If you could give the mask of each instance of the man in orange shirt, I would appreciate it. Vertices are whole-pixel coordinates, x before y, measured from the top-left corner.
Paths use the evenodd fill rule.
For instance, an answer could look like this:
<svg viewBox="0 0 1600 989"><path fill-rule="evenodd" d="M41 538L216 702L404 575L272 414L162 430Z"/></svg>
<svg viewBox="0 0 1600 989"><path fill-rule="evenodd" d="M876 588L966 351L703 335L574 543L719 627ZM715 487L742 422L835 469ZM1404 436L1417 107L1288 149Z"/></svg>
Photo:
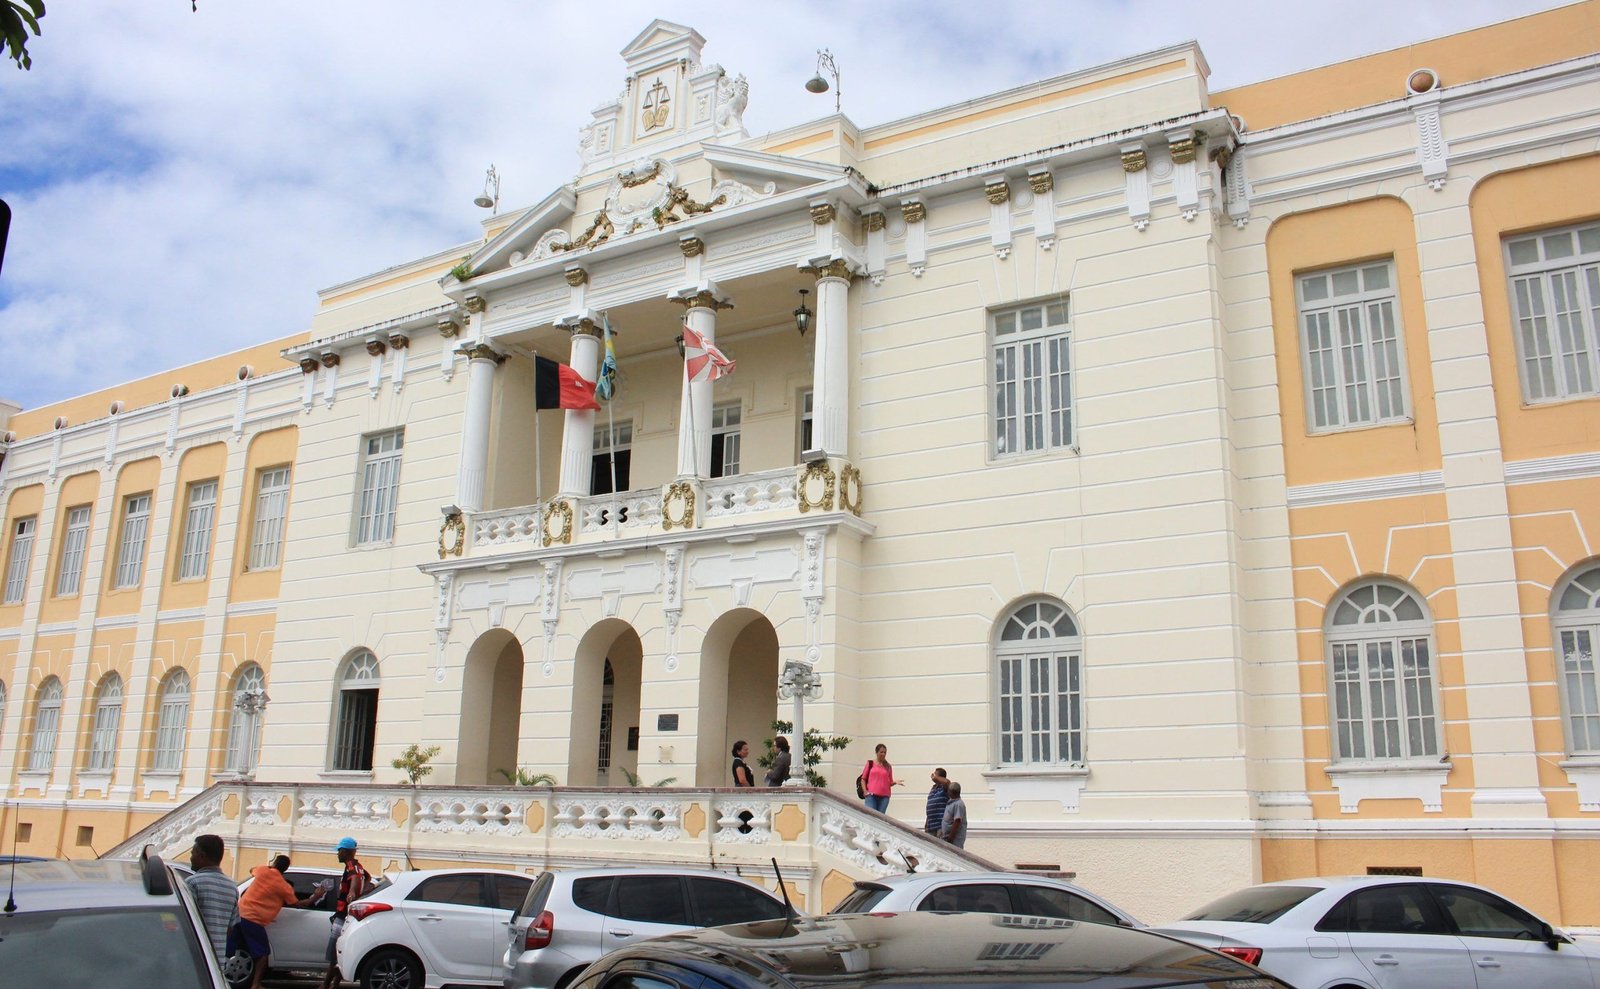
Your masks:
<svg viewBox="0 0 1600 989"><path fill-rule="evenodd" d="M239 920L237 926L239 946L248 952L254 963L251 989L260 989L270 948L266 927L272 923L284 906L303 907L309 902L309 898L299 898L283 874L290 865L289 856L279 854L270 865L257 866L252 871L253 883L239 896Z"/></svg>

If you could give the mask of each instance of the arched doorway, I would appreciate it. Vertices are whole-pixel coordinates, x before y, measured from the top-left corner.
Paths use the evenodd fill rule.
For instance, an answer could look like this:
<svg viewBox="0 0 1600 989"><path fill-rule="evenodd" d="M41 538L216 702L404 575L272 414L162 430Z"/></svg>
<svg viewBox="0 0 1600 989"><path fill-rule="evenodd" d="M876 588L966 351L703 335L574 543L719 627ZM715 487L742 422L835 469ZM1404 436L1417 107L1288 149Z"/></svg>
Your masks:
<svg viewBox="0 0 1600 989"><path fill-rule="evenodd" d="M492 629L479 637L469 649L464 670L458 738L458 751L455 783L463 785L480 785L506 782L499 769L514 774L517 766L520 709L524 664L523 649L513 635L504 629Z"/></svg>
<svg viewBox="0 0 1600 989"><path fill-rule="evenodd" d="M640 720L640 688L642 669L642 644L634 628L622 620L606 619L589 630L580 642L575 657L568 770L566 786L627 785L627 774L638 772L638 749L629 747L630 739L637 739Z"/></svg>
<svg viewBox="0 0 1600 989"><path fill-rule="evenodd" d="M779 668L778 639L775 628L763 614L751 609L735 609L720 616L709 629L702 650L699 689L699 729L696 782L702 786L730 786L731 745L742 738L751 744L750 764L759 785L762 773L757 764L762 755L763 739L770 737L778 703L776 695Z"/></svg>

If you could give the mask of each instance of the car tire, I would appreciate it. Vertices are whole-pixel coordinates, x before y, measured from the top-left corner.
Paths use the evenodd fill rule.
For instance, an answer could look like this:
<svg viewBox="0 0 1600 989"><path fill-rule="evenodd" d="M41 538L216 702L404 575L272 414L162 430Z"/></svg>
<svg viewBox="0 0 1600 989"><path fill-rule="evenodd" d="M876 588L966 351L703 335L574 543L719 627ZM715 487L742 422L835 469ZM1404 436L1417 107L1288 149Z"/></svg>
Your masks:
<svg viewBox="0 0 1600 989"><path fill-rule="evenodd" d="M362 989L422 989L424 982L423 966L408 952L394 948L386 948L375 952L363 963L359 978Z"/></svg>

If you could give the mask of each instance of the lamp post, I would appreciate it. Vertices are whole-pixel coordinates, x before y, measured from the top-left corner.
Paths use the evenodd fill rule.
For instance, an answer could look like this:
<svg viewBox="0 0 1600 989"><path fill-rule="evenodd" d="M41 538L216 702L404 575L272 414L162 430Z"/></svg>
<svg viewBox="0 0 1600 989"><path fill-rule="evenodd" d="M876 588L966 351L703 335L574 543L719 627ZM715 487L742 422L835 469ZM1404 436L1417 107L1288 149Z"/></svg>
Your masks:
<svg viewBox="0 0 1600 989"><path fill-rule="evenodd" d="M271 699L262 686L241 690L234 696L234 706L248 721L250 729L247 737L241 740L244 748L239 774L243 778L253 778L260 727L260 718Z"/></svg>
<svg viewBox="0 0 1600 989"><path fill-rule="evenodd" d="M838 66L830 50L825 48L818 51L817 69L815 75L805 83L805 89L814 94L826 93L832 87L836 97L836 115L840 110L842 91ZM833 76L833 83L831 87L823 73Z"/></svg>
<svg viewBox="0 0 1600 989"><path fill-rule="evenodd" d="M778 696L780 700L793 699L793 721L795 738L791 745L791 752L799 751L797 756L792 754L791 758L799 758L800 773L792 772L786 785L797 786L806 784L805 772L807 767L805 745L804 702L820 700L822 693L822 678L809 663L789 659L785 664L778 681Z"/></svg>

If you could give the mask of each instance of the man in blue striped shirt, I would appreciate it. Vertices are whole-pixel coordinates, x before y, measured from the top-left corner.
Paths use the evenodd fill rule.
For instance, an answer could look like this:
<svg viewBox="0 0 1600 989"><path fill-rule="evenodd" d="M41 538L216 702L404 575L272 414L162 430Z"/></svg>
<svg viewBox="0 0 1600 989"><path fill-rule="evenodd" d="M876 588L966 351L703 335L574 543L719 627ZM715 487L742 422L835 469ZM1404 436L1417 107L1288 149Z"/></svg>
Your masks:
<svg viewBox="0 0 1600 989"><path fill-rule="evenodd" d="M944 811L948 801L948 788L950 782L943 768L935 768L931 774L932 786L927 798L926 809L925 832L938 837L942 832Z"/></svg>
<svg viewBox="0 0 1600 989"><path fill-rule="evenodd" d="M205 929L219 962L227 958L226 941L229 931L238 920L238 894L235 882L220 871L220 866L225 850L223 839L216 834L203 834L195 837L190 856L190 863L195 872L185 880L193 895Z"/></svg>

